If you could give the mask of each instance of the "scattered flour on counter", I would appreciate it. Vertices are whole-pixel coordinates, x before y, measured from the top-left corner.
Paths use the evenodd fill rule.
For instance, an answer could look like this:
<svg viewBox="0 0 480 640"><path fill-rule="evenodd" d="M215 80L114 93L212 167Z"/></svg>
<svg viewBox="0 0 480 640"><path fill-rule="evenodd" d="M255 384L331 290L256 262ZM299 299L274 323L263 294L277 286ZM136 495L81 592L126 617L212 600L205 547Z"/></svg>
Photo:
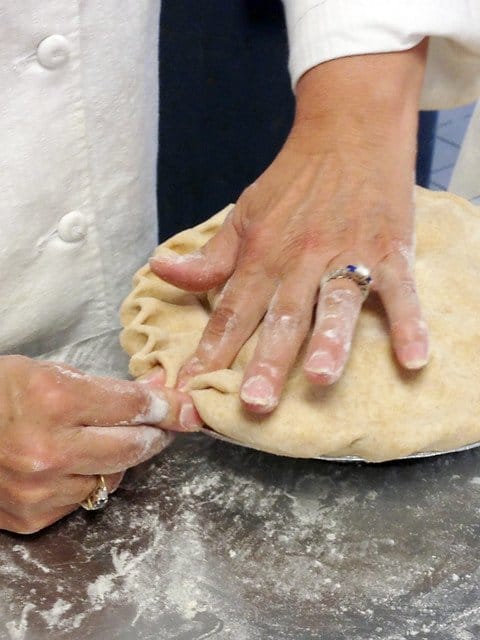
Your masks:
<svg viewBox="0 0 480 640"><path fill-rule="evenodd" d="M144 569L144 563L150 564L155 563L156 557L159 553L165 532L158 521L158 516L149 513L138 519L132 517L131 529L153 534L147 546L138 553L134 553L129 549L121 549L118 545L110 549L113 571L98 576L86 589L91 606L96 610L100 610L105 603L122 603L127 602L136 605L136 619L146 612L155 610L155 601L157 595L152 583L152 578Z"/></svg>
<svg viewBox="0 0 480 640"><path fill-rule="evenodd" d="M66 600L58 599L50 610L44 611L39 612L42 617L46 622L49 629L57 628L64 614L72 608L72 604L65 601Z"/></svg>
<svg viewBox="0 0 480 640"><path fill-rule="evenodd" d="M10 640L24 640L28 629L28 615L34 608L35 610L35 605L31 603L27 603L23 608L20 618L19 622L11 621L6 624L7 631L9 635Z"/></svg>
<svg viewBox="0 0 480 640"><path fill-rule="evenodd" d="M101 609L105 603L111 604L128 602L136 607L135 623L140 617L155 615L160 594L169 599L169 594L175 598L178 595L178 601L173 602L186 618L197 612L196 608L191 606L194 599L187 586L177 595L171 587L172 580L180 580L179 571L182 557L181 550L177 558L166 539L167 534L157 514L144 513L139 517L133 517L130 525L132 530L141 531L151 538L148 543L140 552L136 553L119 545L110 549L113 571L98 576L86 589L91 606L96 610ZM144 569L153 566L162 567L162 572L153 575ZM185 541L191 554L194 534L190 531L189 539ZM166 562L167 551L170 559ZM191 564L188 569L192 571Z"/></svg>
<svg viewBox="0 0 480 640"><path fill-rule="evenodd" d="M207 524L201 517L201 506L224 500L227 496L221 497L222 475L213 473L208 477L197 479L178 488L183 498L177 505L173 521L165 518L164 514L145 509L144 504L123 515L118 512L113 516L119 519L111 525L118 531L125 531L124 541L115 540L115 545L107 549L111 559L111 569L99 575L85 588L91 613L116 606L133 608L132 627L140 620L154 622L163 613L171 620L195 630L195 638L215 636L223 630L227 634L221 638L234 637L238 640L257 640L256 632L244 618L243 594L232 583L230 575L221 577L222 568L206 556L206 537L211 538L218 524L215 520ZM219 543L218 552L230 562L232 555ZM220 580L231 585L219 592L217 586ZM208 635L198 635L204 623L209 627ZM134 535L138 538L138 544L131 544Z"/></svg>
<svg viewBox="0 0 480 640"><path fill-rule="evenodd" d="M110 549L113 571L99 576L87 588L87 593L91 606L98 611L106 604L127 603L135 606L136 612L132 625L141 617L151 617L157 614L159 604L169 604L171 609L187 620L193 619L196 614L205 610L207 604L201 601L202 590L198 586L204 579L202 568L204 561L203 548L196 516L193 512L182 513L182 530L170 533L167 540L167 534L158 516L145 512L138 520L134 518L133 529L147 531L151 534L150 542L141 552L134 553L129 549L122 549L118 546ZM160 567L158 572L147 572L145 567Z"/></svg>
<svg viewBox="0 0 480 640"><path fill-rule="evenodd" d="M353 631L375 617L368 640L431 640L447 632L470 628L480 616L477 594L480 574L471 550L476 548L476 519L444 528L437 525L452 508L448 493L437 490L433 500L430 482L420 485L408 504L399 498L396 470L384 494L373 489L373 471L366 486L359 482L360 472L346 482L336 467L315 467L315 472L294 472L282 461L271 466L266 458L252 454L247 468L240 453L227 465L215 448L207 462L193 455L186 466L184 453L150 468L150 472L126 485L128 500L120 501L89 527L82 518L73 518L61 532L63 552L60 565L43 566L21 545L0 552L7 565L14 559L26 572L22 580L25 592L9 585L1 595L16 607L8 609L9 640L30 640L41 624L51 630L38 638L71 636L80 637L105 614L133 626L132 637L171 625L162 637L231 640L284 640L296 628L316 638L321 624L323 629L341 628L348 623L349 637L367 638ZM35 581L29 583L28 566L36 562ZM415 469L410 466L404 471L408 482ZM471 495L479 495L475 487L470 488ZM38 595L28 594L36 586ZM467 558L464 565L457 558Z"/></svg>
<svg viewBox="0 0 480 640"><path fill-rule="evenodd" d="M188 537L182 532L175 546L175 552L170 569L170 577L165 594L169 602L187 619L193 619L196 614L207 609L207 603L202 597L203 590L199 585L205 584L206 576L203 568L206 563L204 550L198 527L194 528L196 515L190 511L186 519L190 520L191 533ZM195 557L195 573L192 574L191 555L182 554L182 548L185 544L189 545L190 552Z"/></svg>
<svg viewBox="0 0 480 640"><path fill-rule="evenodd" d="M13 551L17 552L24 561L29 563L33 565L42 571L42 572L47 574L51 572L50 568L45 566L32 557L29 551L25 546L20 545L16 545L13 547Z"/></svg>
<svg viewBox="0 0 480 640"><path fill-rule="evenodd" d="M100 575L96 580L87 586L87 594L91 603L94 604L102 603L110 594L114 588L114 576L110 575Z"/></svg>

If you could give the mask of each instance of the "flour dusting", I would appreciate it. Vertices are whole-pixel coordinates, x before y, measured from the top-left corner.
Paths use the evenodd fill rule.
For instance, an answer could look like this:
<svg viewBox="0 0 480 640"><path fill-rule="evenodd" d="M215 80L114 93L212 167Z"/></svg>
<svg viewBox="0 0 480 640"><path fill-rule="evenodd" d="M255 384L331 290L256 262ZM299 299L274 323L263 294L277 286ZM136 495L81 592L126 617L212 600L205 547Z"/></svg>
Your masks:
<svg viewBox="0 0 480 640"><path fill-rule="evenodd" d="M25 638L28 626L28 614L36 607L31 603L27 603L23 608L18 623L11 621L6 623L6 628L9 635L10 640L25 640Z"/></svg>
<svg viewBox="0 0 480 640"><path fill-rule="evenodd" d="M358 640L403 640L474 639L480 615L478 532L479 494L465 461L474 460L474 453L422 463L378 466L333 464L287 460L217 443L200 436L176 442L170 451L128 476L105 510L92 518L81 511L37 540L0 546L1 614L9 640L38 640L92 637L97 626L107 624L116 640L152 638L161 629L161 640L307 640L342 637ZM452 490L463 497L452 502Z"/></svg>
<svg viewBox="0 0 480 640"><path fill-rule="evenodd" d="M20 545L15 545L12 550L19 554L23 560L37 568L42 572L47 574L51 572L50 568L39 562L39 561L32 557L27 547Z"/></svg>

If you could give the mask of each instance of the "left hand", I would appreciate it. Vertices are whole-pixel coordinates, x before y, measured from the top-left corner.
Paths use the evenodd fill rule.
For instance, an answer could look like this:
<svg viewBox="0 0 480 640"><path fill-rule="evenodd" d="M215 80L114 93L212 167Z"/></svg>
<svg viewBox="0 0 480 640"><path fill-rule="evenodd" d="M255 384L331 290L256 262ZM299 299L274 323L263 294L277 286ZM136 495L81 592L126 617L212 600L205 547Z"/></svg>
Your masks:
<svg viewBox="0 0 480 640"><path fill-rule="evenodd" d="M187 261L168 256L151 259L151 269L163 279L186 290L203 291L225 284L221 299L211 317L194 356L182 367L178 381L180 389L191 376L228 366L263 318L264 322L256 351L245 373L240 395L248 411L267 414L277 406L285 381L311 326L314 308L318 301L316 317L304 364L305 375L315 384L330 384L338 380L345 366L362 300L358 286L350 280L331 280L318 292L322 275L350 263L366 265L372 273L374 286L383 300L389 318L394 349L400 364L411 369L422 367L428 359L428 338L413 280L413 243L414 227L413 182L418 100L425 52L420 46L408 52L351 58L326 63L309 72L298 85L296 122L281 152L262 176L243 193L219 233ZM398 85L393 92L389 77Z"/></svg>

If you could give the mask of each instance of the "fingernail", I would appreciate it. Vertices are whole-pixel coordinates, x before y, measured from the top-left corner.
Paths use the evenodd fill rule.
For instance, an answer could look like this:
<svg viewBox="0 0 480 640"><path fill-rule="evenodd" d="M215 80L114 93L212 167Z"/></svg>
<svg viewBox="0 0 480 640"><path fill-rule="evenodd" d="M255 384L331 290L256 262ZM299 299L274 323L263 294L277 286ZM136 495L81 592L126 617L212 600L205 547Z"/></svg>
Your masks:
<svg viewBox="0 0 480 640"><path fill-rule="evenodd" d="M333 376L336 372L337 368L336 364L331 354L326 351L315 351L305 365L305 370L316 375Z"/></svg>
<svg viewBox="0 0 480 640"><path fill-rule="evenodd" d="M184 429L190 431L196 431L200 429L203 424L203 422L199 414L195 408L192 402L187 402L182 405L179 416L180 426Z"/></svg>
<svg viewBox="0 0 480 640"><path fill-rule="evenodd" d="M278 403L278 400L275 396L273 386L269 380L263 376L257 375L250 378L243 384L240 395L242 400L248 404L255 405L267 411L276 407Z"/></svg>
<svg viewBox="0 0 480 640"><path fill-rule="evenodd" d="M167 416L171 407L165 396L162 392L155 390L149 390L148 394L150 402L146 412L136 417L134 421L135 424L154 424L161 423Z"/></svg>
<svg viewBox="0 0 480 640"><path fill-rule="evenodd" d="M418 369L424 367L428 362L429 353L428 352L428 345L423 342L416 341L400 346L398 349L398 356L400 360L407 369Z"/></svg>

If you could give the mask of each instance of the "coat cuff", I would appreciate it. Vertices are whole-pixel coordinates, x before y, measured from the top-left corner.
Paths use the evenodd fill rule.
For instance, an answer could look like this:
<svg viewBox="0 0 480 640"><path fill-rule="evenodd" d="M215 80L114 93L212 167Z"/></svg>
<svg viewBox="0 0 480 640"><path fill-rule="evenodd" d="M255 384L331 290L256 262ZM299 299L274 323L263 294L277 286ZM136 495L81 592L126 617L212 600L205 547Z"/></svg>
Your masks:
<svg viewBox="0 0 480 640"><path fill-rule="evenodd" d="M472 17L469 13L471 6L468 0L455 0L455 10L449 0L343 0L284 0L290 50L289 67L292 85L294 89L300 77L311 68L323 62L346 56L407 50L415 46L426 36L437 36L455 41L468 40Z"/></svg>

